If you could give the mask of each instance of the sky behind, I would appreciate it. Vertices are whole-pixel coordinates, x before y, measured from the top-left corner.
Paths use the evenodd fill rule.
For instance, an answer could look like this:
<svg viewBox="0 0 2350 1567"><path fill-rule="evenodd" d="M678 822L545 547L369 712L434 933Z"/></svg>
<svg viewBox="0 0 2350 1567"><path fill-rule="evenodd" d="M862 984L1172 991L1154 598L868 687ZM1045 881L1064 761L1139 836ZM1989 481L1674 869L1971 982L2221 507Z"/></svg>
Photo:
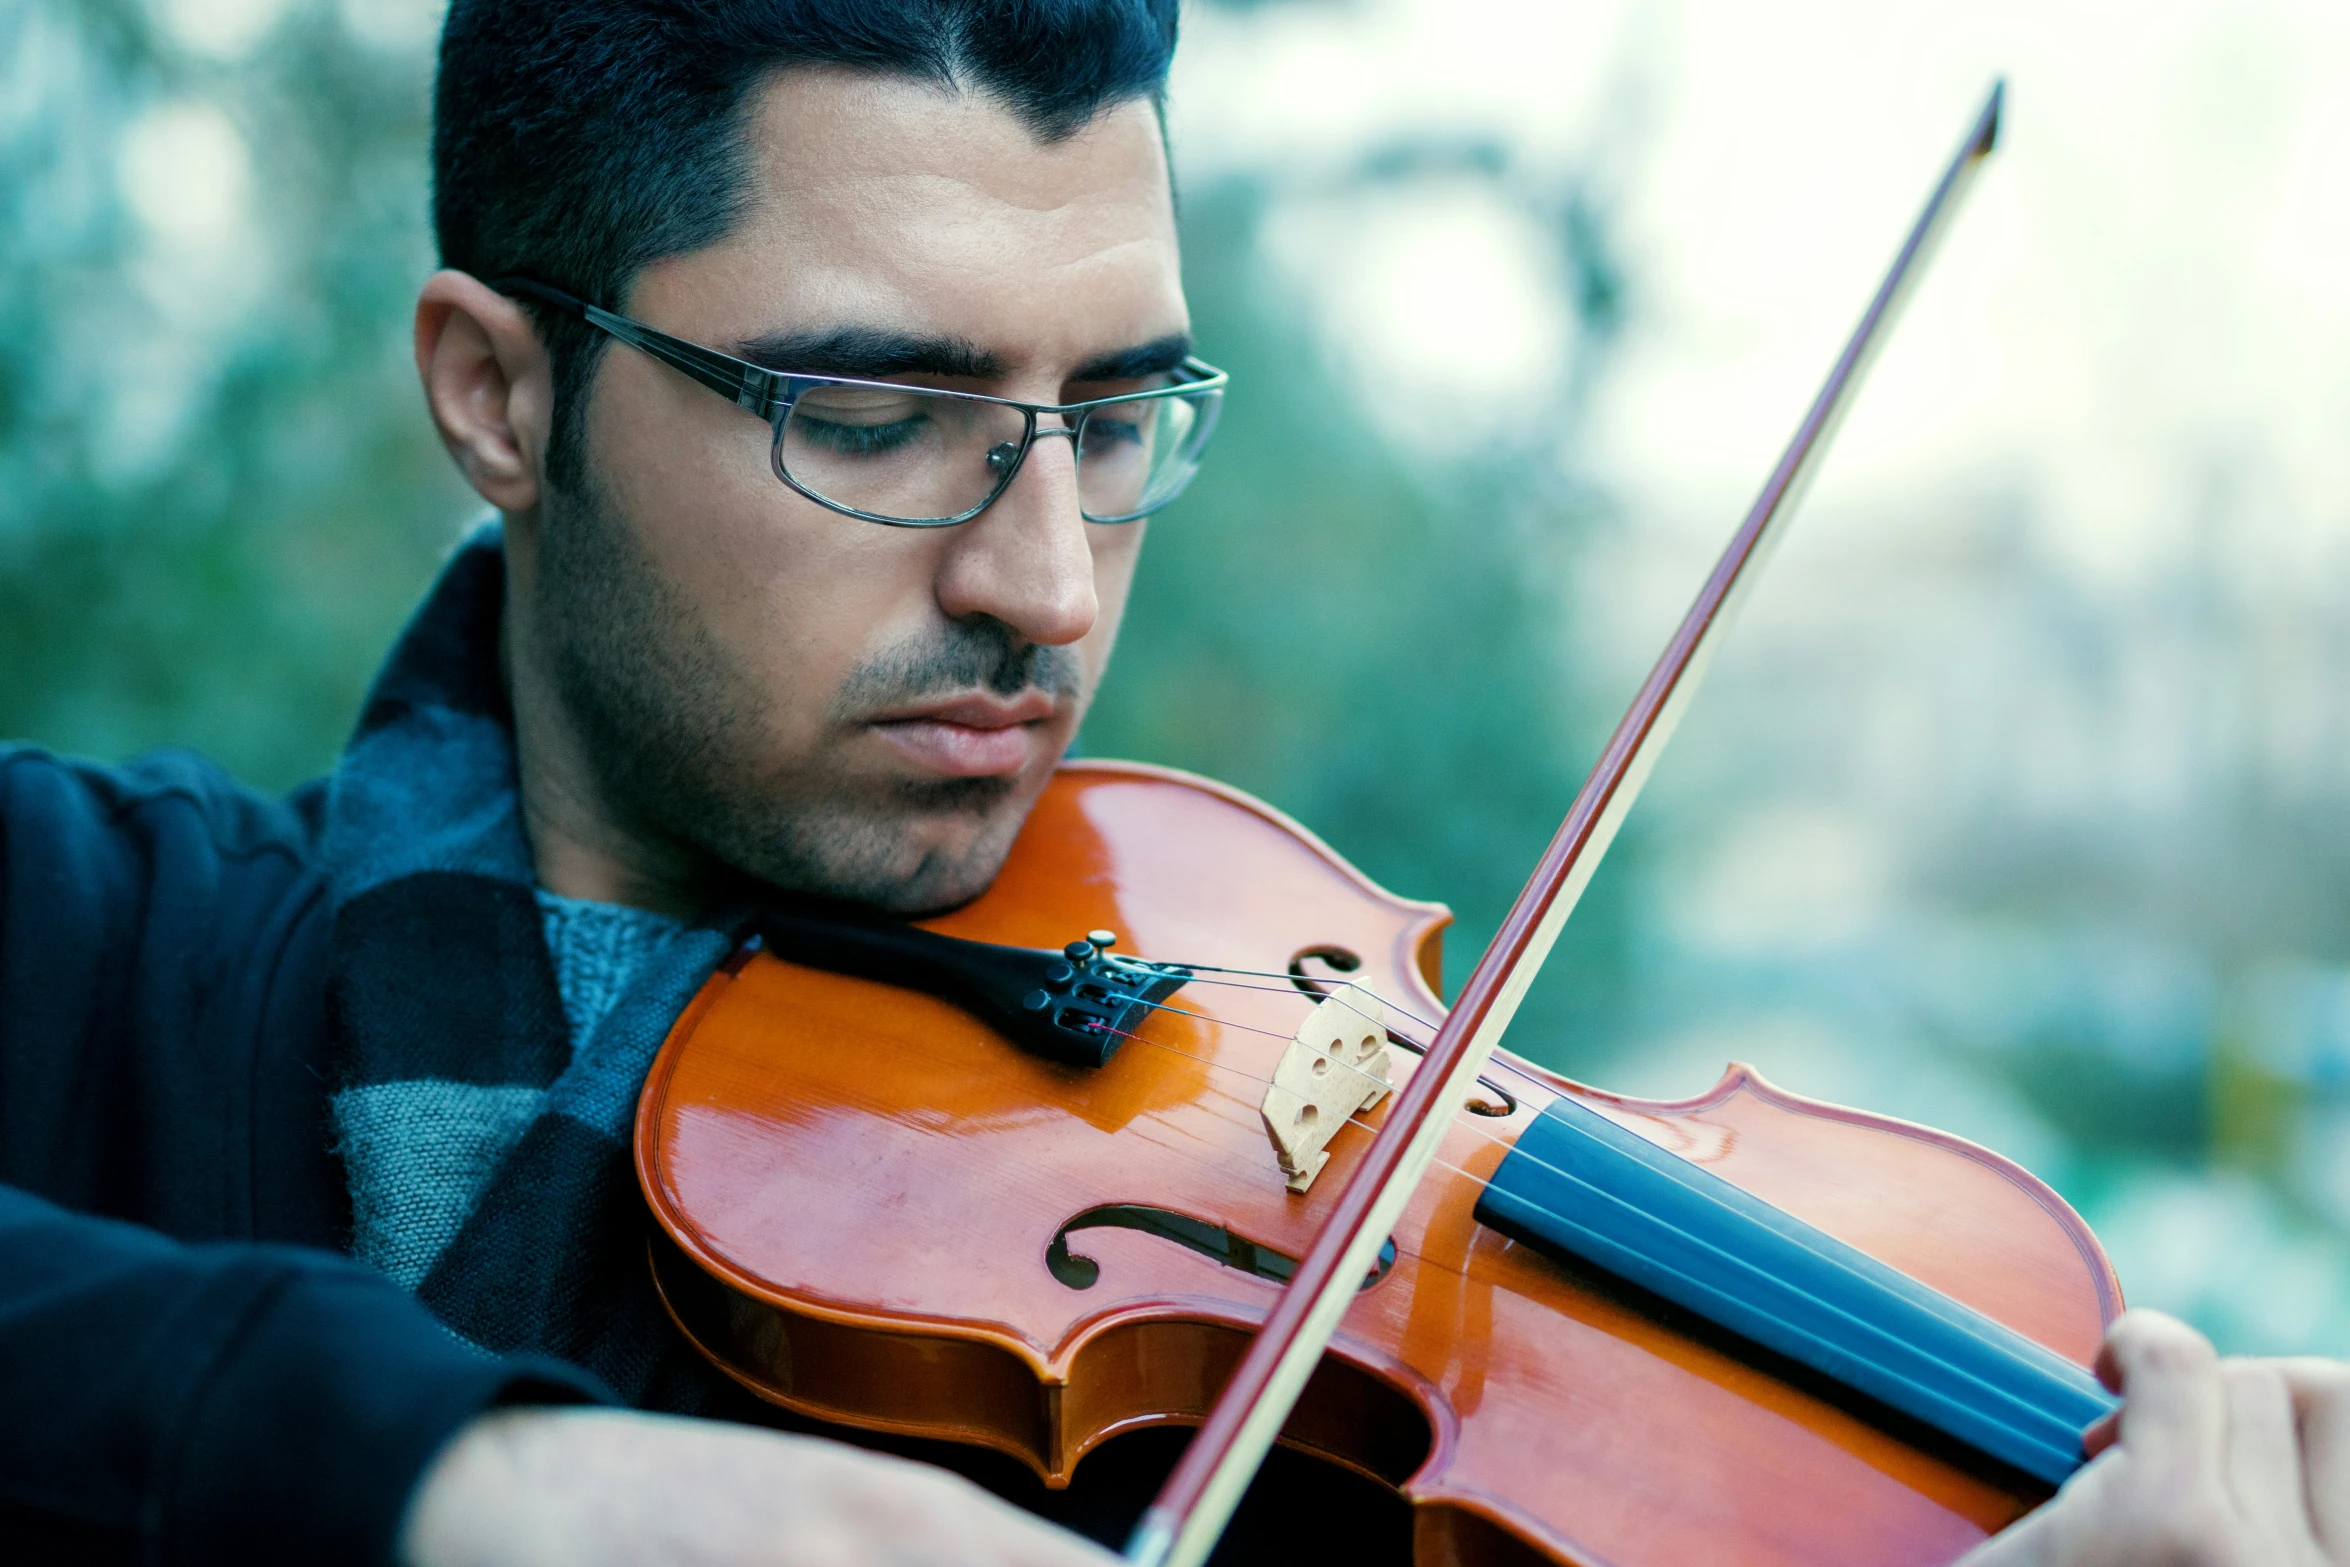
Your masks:
<svg viewBox="0 0 2350 1567"><path fill-rule="evenodd" d="M2010 82L2004 143L1844 431L1806 531L1833 548L1839 519L1954 485L2029 490L2051 545L2086 571L2123 574L2155 568L2182 546L2203 471L2222 463L2262 490L2270 546L2300 564L2330 559L2350 506L2350 127L2350 10L2287 0L1881 6L1864 0L1559 5L1503 0L1468 10L1430 0L1371 0L1370 4L1191 15L1174 97L1180 156L1191 170L1272 164L1309 175L1409 130L1496 135L1532 163L1596 167L1636 293L1592 452L1631 509L1703 547L1749 498L1990 81ZM1503 217L1437 226L1399 211L1335 278L1347 332L1400 368L1456 363L1466 339L1504 382L1529 375L1524 344L1544 342L1540 263Z"/></svg>

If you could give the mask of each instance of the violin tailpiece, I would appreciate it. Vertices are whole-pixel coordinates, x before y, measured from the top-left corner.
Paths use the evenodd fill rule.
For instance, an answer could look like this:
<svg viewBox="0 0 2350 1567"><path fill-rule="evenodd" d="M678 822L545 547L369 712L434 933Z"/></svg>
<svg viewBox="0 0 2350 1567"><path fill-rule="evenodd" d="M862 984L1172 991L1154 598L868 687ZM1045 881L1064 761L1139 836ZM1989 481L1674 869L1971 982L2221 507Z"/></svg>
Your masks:
<svg viewBox="0 0 2350 1567"><path fill-rule="evenodd" d="M777 958L803 966L868 979L930 995L962 1008L1035 1055L1070 1065L1099 1068L1143 1025L1156 1007L1194 976L1188 968L1109 954L1116 934L1097 929L1057 950L1000 945L959 938L830 906L777 905L761 911L760 933Z"/></svg>
<svg viewBox="0 0 2350 1567"><path fill-rule="evenodd" d="M1381 1004L1348 983L1313 1008L1283 1051L1259 1109L1290 1192L1304 1194L1328 1161L1327 1146L1350 1117L1375 1106L1390 1092L1390 1067Z"/></svg>

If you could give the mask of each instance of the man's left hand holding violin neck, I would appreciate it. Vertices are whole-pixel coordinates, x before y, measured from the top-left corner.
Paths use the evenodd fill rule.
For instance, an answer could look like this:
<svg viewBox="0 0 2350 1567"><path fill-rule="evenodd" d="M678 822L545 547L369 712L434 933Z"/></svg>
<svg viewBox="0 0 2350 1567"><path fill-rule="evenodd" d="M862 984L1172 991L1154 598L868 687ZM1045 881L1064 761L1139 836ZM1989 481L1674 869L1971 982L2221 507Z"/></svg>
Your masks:
<svg viewBox="0 0 2350 1567"><path fill-rule="evenodd" d="M2173 1318L2141 1309L2117 1318L2100 1353L2099 1374L2124 1398L2123 1407L2089 1435L2093 1459L2067 1482L2053 1501L1967 1555L1959 1567L2350 1567L2350 1366L2336 1360L2221 1358L2201 1335Z"/></svg>

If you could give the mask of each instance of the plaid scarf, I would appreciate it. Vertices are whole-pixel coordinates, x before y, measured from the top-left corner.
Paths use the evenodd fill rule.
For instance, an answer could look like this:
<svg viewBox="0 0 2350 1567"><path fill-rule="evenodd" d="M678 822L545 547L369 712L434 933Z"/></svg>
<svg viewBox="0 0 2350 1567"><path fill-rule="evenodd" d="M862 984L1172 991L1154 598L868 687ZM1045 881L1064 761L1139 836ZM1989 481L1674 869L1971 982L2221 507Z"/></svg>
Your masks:
<svg viewBox="0 0 2350 1567"><path fill-rule="evenodd" d="M328 1002L340 1073L329 1104L354 1208L353 1251L405 1285L458 1334L492 1351L550 1353L597 1373L632 1404L701 1413L730 1389L672 1329L647 1276L646 1227L630 1146L634 1107L646 1070L669 1028L748 922L732 917L682 927L641 964L613 1006L574 1049L549 952L520 812L512 723L498 661L505 557L495 522L478 527L457 550L380 673L330 787L323 842L335 904Z"/></svg>

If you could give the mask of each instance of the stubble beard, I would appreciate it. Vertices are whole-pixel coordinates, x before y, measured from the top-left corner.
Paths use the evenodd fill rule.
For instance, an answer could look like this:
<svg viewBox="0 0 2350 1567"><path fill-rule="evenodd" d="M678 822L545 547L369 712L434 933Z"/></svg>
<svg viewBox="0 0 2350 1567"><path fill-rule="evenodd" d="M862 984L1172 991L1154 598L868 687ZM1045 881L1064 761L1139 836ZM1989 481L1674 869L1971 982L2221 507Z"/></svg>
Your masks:
<svg viewBox="0 0 2350 1567"><path fill-rule="evenodd" d="M604 806L624 832L688 850L735 874L785 890L911 914L951 907L983 892L1011 847L1039 779L1022 776L925 780L852 778L825 772L821 754L796 765L765 754L772 700L711 634L694 605L665 580L592 475L548 498L542 513L535 611L549 643L556 694L582 743ZM930 695L981 686L1008 696L1030 687L1081 701L1085 667L1077 649L1021 644L1003 623L982 617L948 626L944 638L889 647L854 670L829 703L826 732L846 736L848 720ZM917 842L917 827L944 819L961 826L952 849Z"/></svg>

